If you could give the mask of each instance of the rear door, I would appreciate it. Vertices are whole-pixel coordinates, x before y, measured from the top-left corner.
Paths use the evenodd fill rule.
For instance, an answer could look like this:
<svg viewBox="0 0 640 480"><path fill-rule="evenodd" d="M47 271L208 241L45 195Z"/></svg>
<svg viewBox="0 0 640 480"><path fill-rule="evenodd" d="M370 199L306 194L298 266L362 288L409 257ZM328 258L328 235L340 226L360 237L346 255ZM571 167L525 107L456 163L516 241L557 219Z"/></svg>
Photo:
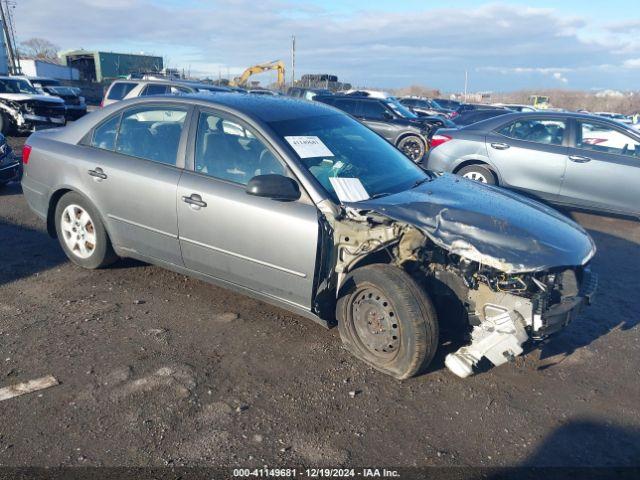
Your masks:
<svg viewBox="0 0 640 480"><path fill-rule="evenodd" d="M230 115L208 109L201 111L193 125L190 140L191 150L188 156L191 166L180 179L177 196L180 243L185 266L193 270L247 289L262 293L310 311L311 306L318 237L318 213L314 204L306 198L293 202L282 202L246 194L245 186L252 177L261 174L279 174L292 176L284 164L266 140L244 122Z"/></svg>
<svg viewBox="0 0 640 480"><path fill-rule="evenodd" d="M102 122L94 131L88 149L94 150L87 154L89 168L82 172L85 179L85 191L89 192L107 224L111 239L119 248L142 256L182 265L182 260L178 239L176 205L176 193L184 162L184 146L186 142L186 124L189 112L188 108L167 104L147 105L130 108Z"/></svg>
<svg viewBox="0 0 640 480"><path fill-rule="evenodd" d="M572 144L570 149L565 177L560 194L562 202L584 207L625 213L638 214L640 210L640 141L621 128L615 127L607 123L594 120L576 120Z"/></svg>
<svg viewBox="0 0 640 480"><path fill-rule="evenodd" d="M558 198L567 162L567 153L568 133L567 122L564 118L534 117L528 115L512 121L487 134L486 143L489 158L499 172L502 184L511 188L518 189L547 200L554 201Z"/></svg>

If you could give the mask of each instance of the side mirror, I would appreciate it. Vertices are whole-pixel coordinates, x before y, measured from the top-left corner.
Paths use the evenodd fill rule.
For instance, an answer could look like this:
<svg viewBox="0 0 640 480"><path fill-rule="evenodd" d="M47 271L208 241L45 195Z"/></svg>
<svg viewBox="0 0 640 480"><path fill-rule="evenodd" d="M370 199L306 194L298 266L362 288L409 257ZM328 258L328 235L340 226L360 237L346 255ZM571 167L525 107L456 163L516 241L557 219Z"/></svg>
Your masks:
<svg viewBox="0 0 640 480"><path fill-rule="evenodd" d="M274 174L257 175L250 179L246 187L246 193L250 195L269 198L280 201L294 201L300 198L301 195L298 183L294 180L286 176Z"/></svg>

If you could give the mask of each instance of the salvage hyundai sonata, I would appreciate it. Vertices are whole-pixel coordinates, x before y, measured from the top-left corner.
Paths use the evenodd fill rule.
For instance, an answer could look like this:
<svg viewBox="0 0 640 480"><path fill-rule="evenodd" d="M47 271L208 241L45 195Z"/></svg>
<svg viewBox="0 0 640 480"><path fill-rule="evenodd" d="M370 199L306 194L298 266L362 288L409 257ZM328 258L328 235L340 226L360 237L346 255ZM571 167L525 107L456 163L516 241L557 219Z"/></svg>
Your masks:
<svg viewBox="0 0 640 480"><path fill-rule="evenodd" d="M345 347L366 363L401 380L422 371L434 357L448 305L459 305L467 344L446 357L445 363L457 376L469 376L484 356L497 366L522 353L525 341L543 338L570 322L595 291L595 278L587 267L596 250L592 239L580 226L551 209L512 193L447 174L437 175L421 169L378 135L342 112L322 104L262 96L221 94L215 96L147 97L121 102L84 117L66 128L34 133L23 151L24 174L22 184L29 205L43 219L71 261L88 269L103 267L122 257L132 257L243 292L310 318L328 327L337 325Z"/></svg>

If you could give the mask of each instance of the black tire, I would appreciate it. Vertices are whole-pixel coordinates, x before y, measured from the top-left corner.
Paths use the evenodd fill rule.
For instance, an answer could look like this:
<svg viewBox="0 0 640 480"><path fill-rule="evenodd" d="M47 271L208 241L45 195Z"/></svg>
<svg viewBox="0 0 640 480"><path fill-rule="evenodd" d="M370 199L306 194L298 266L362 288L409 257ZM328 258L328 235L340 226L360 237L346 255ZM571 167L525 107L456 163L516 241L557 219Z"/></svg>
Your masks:
<svg viewBox="0 0 640 480"><path fill-rule="evenodd" d="M115 262L118 258L113 249L110 240L97 210L89 201L79 194L74 192L69 192L60 198L56 206L55 213L55 221L56 231L60 244L68 258L74 263L86 269L95 269L104 267ZM72 250L65 240L70 232L63 230L63 223L68 224L63 219L66 209L71 206L77 206L88 214L91 226L92 240L95 236L95 241L91 244L87 241L82 241L84 248L90 252L86 258L81 258L79 250ZM87 248L87 245L93 245L93 248Z"/></svg>
<svg viewBox="0 0 640 480"><path fill-rule="evenodd" d="M397 144L397 148L406 156L416 163L419 163L423 158L426 152L426 145L424 141L419 136L415 135L407 135L400 140Z"/></svg>
<svg viewBox="0 0 640 480"><path fill-rule="evenodd" d="M0 133L1 133L6 136L7 135L11 132L11 124L9 120L5 114L4 113L0 113Z"/></svg>
<svg viewBox="0 0 640 480"><path fill-rule="evenodd" d="M424 370L432 360L437 350L439 330L436 312L430 299L424 290L406 273L398 267L384 264L374 264L355 269L347 275L339 296L336 309L339 332L344 346L355 356L375 368L398 379L406 379L415 375Z"/></svg>
<svg viewBox="0 0 640 480"><path fill-rule="evenodd" d="M492 171L487 165L483 164L476 164L470 165L464 167L457 172L458 175L481 183L485 183L491 185L496 185L498 184L496 175Z"/></svg>

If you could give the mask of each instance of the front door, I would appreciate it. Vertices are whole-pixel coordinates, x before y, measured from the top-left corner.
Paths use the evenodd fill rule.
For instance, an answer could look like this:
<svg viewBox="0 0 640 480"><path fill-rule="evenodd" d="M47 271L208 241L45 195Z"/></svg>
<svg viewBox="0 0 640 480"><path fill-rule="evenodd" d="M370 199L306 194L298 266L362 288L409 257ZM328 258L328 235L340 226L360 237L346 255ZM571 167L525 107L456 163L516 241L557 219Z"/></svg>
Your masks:
<svg viewBox="0 0 640 480"><path fill-rule="evenodd" d="M182 163L179 148L188 112L186 108L167 105L133 107L105 121L94 130L84 165L80 167L84 170L86 184L85 191L90 192L93 201L103 216L115 246L132 254L182 265L182 260L178 239L176 204L176 193L179 179L182 173Z"/></svg>
<svg viewBox="0 0 640 480"><path fill-rule="evenodd" d="M557 200L566 166L567 158L566 136L568 136L567 125L565 119L533 118L529 116L511 122L486 136L486 146L489 158L500 173L502 185L521 190L540 198L552 201Z"/></svg>
<svg viewBox="0 0 640 480"><path fill-rule="evenodd" d="M310 310L313 287L319 227L317 208L305 198L293 202L282 202L250 195L245 192L245 186L252 177L262 174L276 174L289 175L287 168L265 141L250 127L236 118L214 111L202 111L193 127L197 129L194 140L193 170L184 172L178 187L178 213L180 240L184 262L188 268Z"/></svg>
<svg viewBox="0 0 640 480"><path fill-rule="evenodd" d="M615 128L605 122L576 120L575 126L574 147L570 148L568 164L560 195L562 202L582 207L600 209L622 213L638 214L640 210L640 141L632 137L621 128Z"/></svg>

